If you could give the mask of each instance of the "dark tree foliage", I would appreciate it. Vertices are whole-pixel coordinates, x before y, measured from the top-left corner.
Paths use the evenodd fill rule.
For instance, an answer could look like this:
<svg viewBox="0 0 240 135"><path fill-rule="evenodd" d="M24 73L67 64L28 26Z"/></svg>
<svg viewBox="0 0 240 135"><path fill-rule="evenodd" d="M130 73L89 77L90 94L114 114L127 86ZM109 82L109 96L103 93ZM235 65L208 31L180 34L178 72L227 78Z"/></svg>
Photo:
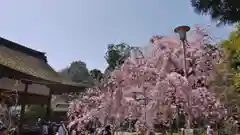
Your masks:
<svg viewBox="0 0 240 135"><path fill-rule="evenodd" d="M219 24L231 24L236 23L240 21L240 2L237 0L191 0L192 5L197 13L202 14L210 15L213 20L219 21Z"/></svg>
<svg viewBox="0 0 240 135"><path fill-rule="evenodd" d="M110 44L108 45L108 49L106 53L105 58L108 64L108 68L105 70L109 71L113 71L116 67L121 65L123 64L125 59L128 57L129 57L130 51L131 51L131 47L128 45L124 43L119 43L121 44Z"/></svg>
<svg viewBox="0 0 240 135"><path fill-rule="evenodd" d="M94 69L90 71L90 74L93 79L99 81L102 79L103 75L101 71L97 69Z"/></svg>
<svg viewBox="0 0 240 135"><path fill-rule="evenodd" d="M108 45L108 50L106 54L106 57L105 57L108 64L110 68L114 69L117 65L119 60L120 60L121 56L120 52L118 51L120 50L115 49L113 44L109 44L111 45Z"/></svg>
<svg viewBox="0 0 240 135"><path fill-rule="evenodd" d="M92 83L91 77L88 71L87 67L85 63L81 61L76 61L72 62L70 66L62 70L60 73L66 77L67 77L73 81L75 82L79 82Z"/></svg>

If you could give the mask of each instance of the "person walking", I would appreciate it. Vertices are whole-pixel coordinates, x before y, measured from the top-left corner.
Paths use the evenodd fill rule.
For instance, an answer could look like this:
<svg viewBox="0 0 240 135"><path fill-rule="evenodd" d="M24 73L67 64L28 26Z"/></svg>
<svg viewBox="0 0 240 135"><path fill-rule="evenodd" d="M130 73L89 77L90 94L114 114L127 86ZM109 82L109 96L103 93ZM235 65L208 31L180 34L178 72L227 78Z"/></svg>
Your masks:
<svg viewBox="0 0 240 135"><path fill-rule="evenodd" d="M207 126L207 135L214 135L214 132L212 128L210 127L212 126Z"/></svg>
<svg viewBox="0 0 240 135"><path fill-rule="evenodd" d="M58 130L58 135L68 135L68 131L66 127L64 122L62 121L60 126Z"/></svg>
<svg viewBox="0 0 240 135"><path fill-rule="evenodd" d="M48 135L49 131L48 133L49 129L48 131L48 125L45 121L42 126L42 134L44 135Z"/></svg>

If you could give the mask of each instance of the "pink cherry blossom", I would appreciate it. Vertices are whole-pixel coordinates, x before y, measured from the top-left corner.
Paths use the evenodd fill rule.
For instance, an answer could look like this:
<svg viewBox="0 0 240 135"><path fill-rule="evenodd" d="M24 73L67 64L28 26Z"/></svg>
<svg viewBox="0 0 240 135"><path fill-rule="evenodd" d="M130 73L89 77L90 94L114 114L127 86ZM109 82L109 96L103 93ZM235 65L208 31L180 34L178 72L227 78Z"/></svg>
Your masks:
<svg viewBox="0 0 240 135"><path fill-rule="evenodd" d="M209 86L214 79L214 64L217 62L219 54L218 49L213 51L206 47L208 37L206 37L205 31L201 31L198 27L196 31L191 31L188 36L189 42L187 42L186 52L187 66L187 77L184 76L183 71L183 53L182 44L177 36L155 36L151 39L151 43L148 47L150 51L132 54L131 57L126 60L123 65L112 72L106 82L104 82L99 86L90 89L86 92L84 97L80 98L72 103L68 113L69 118L73 116L76 118L69 123L69 128L77 124L78 130L82 130L87 122L96 118L104 125L113 121L116 123L122 121L126 118L131 118L139 120L136 124L138 128L144 126L151 129L155 118L158 117L158 120L169 122L176 113L176 106L181 107L185 113L189 115L188 119L191 119L199 117L205 117L210 120L215 119L219 119L225 116L225 111L215 94L209 87Z"/></svg>

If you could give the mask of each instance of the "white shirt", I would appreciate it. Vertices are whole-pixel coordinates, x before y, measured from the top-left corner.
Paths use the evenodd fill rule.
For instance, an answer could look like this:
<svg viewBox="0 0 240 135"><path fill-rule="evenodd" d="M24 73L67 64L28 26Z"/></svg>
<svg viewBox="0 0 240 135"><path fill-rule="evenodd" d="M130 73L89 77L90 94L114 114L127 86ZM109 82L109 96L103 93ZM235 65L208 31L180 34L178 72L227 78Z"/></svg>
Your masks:
<svg viewBox="0 0 240 135"><path fill-rule="evenodd" d="M207 135L210 135L211 133L211 129L209 125L207 128Z"/></svg>
<svg viewBox="0 0 240 135"><path fill-rule="evenodd" d="M43 125L43 134L46 135L48 134L48 126L47 125Z"/></svg>

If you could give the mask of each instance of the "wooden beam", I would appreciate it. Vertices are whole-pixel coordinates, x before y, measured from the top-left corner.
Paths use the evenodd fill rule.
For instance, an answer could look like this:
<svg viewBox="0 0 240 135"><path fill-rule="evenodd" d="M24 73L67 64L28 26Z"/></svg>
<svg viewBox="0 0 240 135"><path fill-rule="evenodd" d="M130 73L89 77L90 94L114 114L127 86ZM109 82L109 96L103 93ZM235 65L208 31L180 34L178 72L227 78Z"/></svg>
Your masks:
<svg viewBox="0 0 240 135"><path fill-rule="evenodd" d="M33 93L26 92L22 91L18 91L16 94L16 91L8 90L9 89L4 89L0 88L0 94L1 92L3 96L4 95L10 98L13 98L10 100L15 100L16 96L18 96L18 104L21 105L24 101L27 104L38 104L36 105L47 104L48 102L48 96L46 95L41 95ZM15 101L10 101L7 103L11 104L15 104ZM1 97L1 93L0 95Z"/></svg>
<svg viewBox="0 0 240 135"><path fill-rule="evenodd" d="M19 130L18 135L21 135L23 132L23 122L24 118L25 110L26 103L24 101L21 105L20 117ZM24 92L27 92L28 90L29 83L25 82L22 82L26 85L25 86Z"/></svg>
<svg viewBox="0 0 240 135"><path fill-rule="evenodd" d="M49 96L48 97L48 101L46 111L46 120L49 120L50 119L51 111L51 103L52 95L52 91L50 88Z"/></svg>

